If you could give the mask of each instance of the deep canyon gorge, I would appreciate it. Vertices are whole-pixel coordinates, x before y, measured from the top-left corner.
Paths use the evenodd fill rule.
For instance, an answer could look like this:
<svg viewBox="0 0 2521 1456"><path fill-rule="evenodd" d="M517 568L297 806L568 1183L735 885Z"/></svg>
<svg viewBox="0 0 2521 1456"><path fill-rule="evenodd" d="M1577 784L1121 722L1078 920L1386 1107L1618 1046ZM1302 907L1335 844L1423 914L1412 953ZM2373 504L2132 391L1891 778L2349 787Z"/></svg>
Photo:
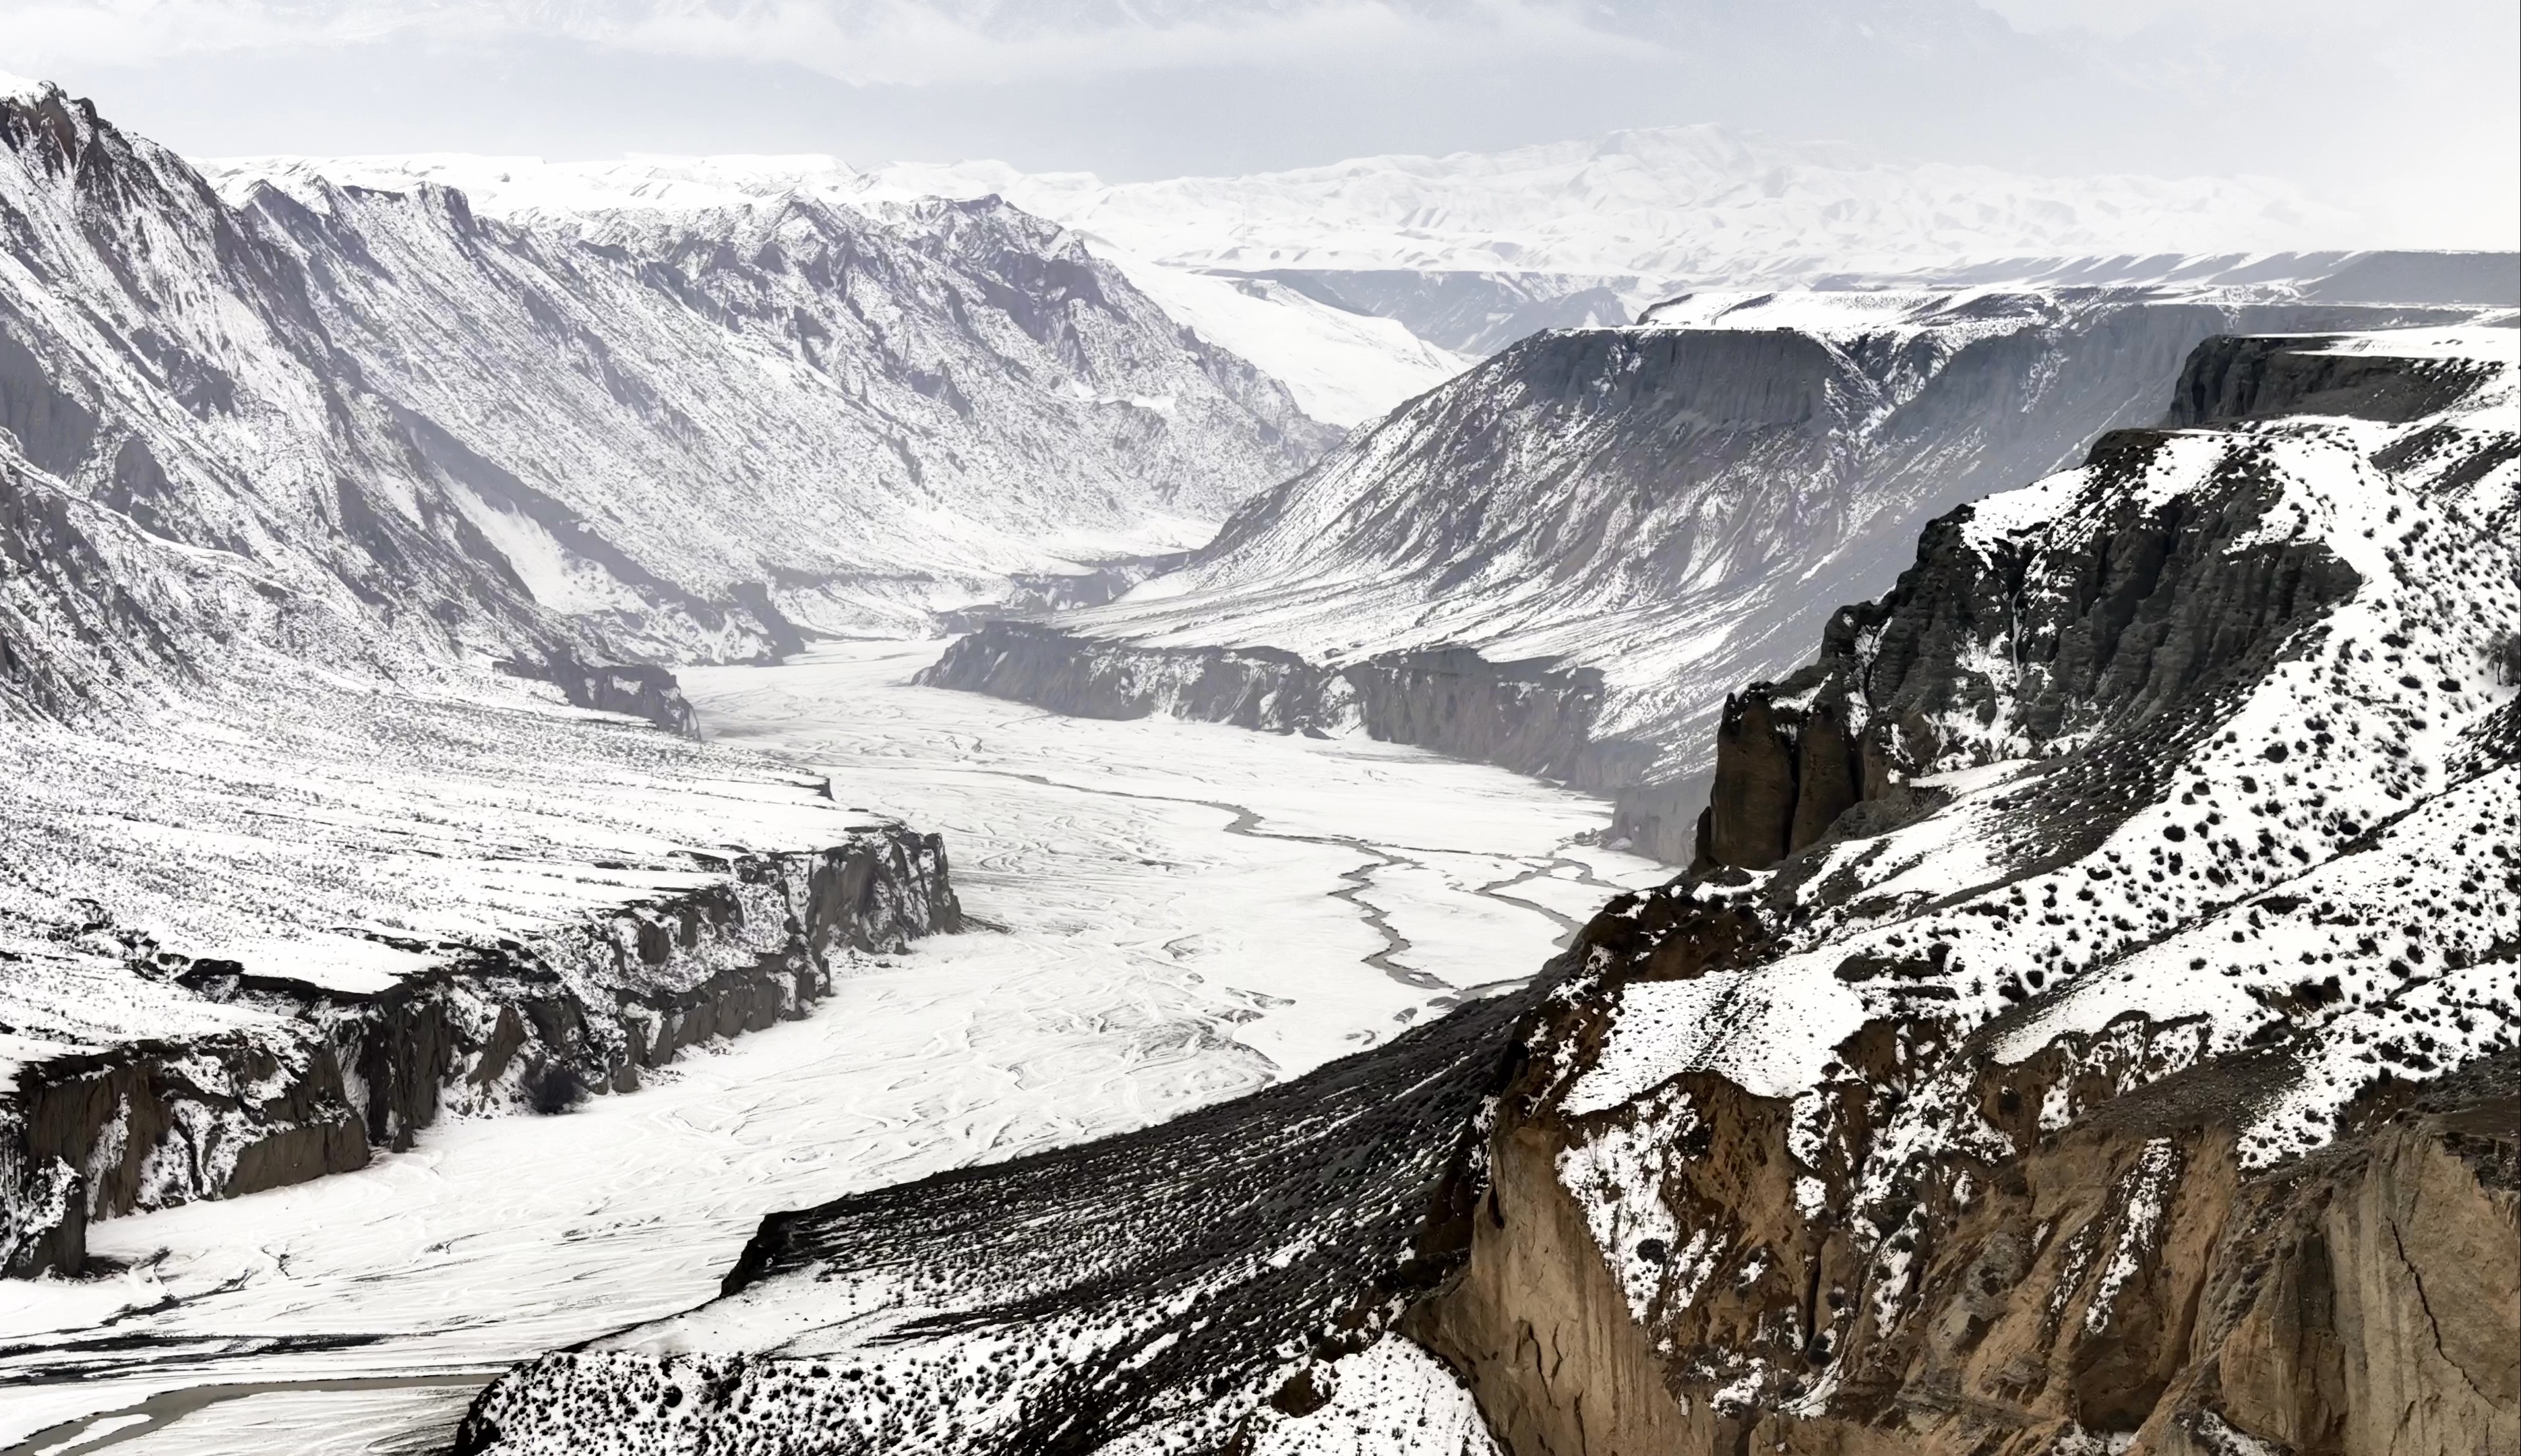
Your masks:
<svg viewBox="0 0 2521 1456"><path fill-rule="evenodd" d="M2033 175L1678 125L1569 143L1170 182L809 156L186 158L49 81L0 82L0 1456L298 1452L472 1456L2521 1456L2521 253L2326 246L2322 205L2267 178Z"/></svg>

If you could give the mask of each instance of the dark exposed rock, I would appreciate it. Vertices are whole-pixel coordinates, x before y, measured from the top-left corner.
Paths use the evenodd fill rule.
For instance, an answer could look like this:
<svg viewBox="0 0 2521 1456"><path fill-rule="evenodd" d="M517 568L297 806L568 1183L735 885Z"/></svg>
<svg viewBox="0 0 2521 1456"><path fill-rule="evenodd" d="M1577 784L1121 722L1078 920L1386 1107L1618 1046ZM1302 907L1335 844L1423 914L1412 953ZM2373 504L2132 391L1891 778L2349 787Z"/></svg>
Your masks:
<svg viewBox="0 0 2521 1456"><path fill-rule="evenodd" d="M80 466L89 457L97 430L96 413L57 385L43 363L8 329L6 313L0 313L0 430L7 431L27 462L56 475L66 475Z"/></svg>
<svg viewBox="0 0 2521 1456"><path fill-rule="evenodd" d="M1842 609L1827 627L1819 661L1780 683L1757 685L1726 700L1705 840L1709 863L1762 870L1819 841L1850 806L1881 796L1949 748L1958 724L1975 738L2011 746L2001 756L2036 756L2063 737L2106 724L2127 733L2177 716L2262 666L2299 627L2353 592L2356 573L2318 545L2248 545L2265 504L2244 484L2204 509L2182 497L2149 509L2126 497L2107 525L2079 546L2076 559L2043 562L2044 580L2066 582L2064 591L2025 592L2027 557L2002 543L1984 552L1964 541L1975 511L1969 506L1925 527L1916 563L1883 602ZM2159 432L2117 431L2095 443L2087 467L2107 478L2138 479L2168 437ZM1964 661L2008 661L2023 683L1999 686ZM2242 457L2230 469L2244 483L2253 463ZM2219 357L2225 340L2198 350Z"/></svg>
<svg viewBox="0 0 2521 1456"><path fill-rule="evenodd" d="M853 1453L941 1450L1025 1456L1083 1455L1158 1418L1211 1422L1221 1441L1263 1392L1283 1407L1306 1404L1303 1377L1274 1381L1289 1348L1324 1361L1371 1342L1388 1322L1388 1307L1426 1289L1456 1261L1474 1212L1458 1169L1482 1097L1499 1081L1514 1051L1510 1032L1534 992L1474 1003L1373 1053L1342 1059L1295 1080L1124 1136L965 1170L766 1218L724 1282L727 1297L816 1283L881 1264L920 1286L931 1314L897 1330L893 1340L1074 1331L1077 1342L1047 1368L987 1367L984 1402L1021 1389L1021 1414L1004 1430L939 1440L940 1415L974 1391L885 1384L848 1359L802 1356L668 1359L641 1370L641 1389L669 1385L688 1393L672 1401L626 1400L603 1342L520 1369L477 1398L456 1439L457 1452L488 1452L517 1431L595 1419L640 1449L707 1449L708 1433L757 1409L801 1416L818 1449ZM1148 1307L1176 1301L1200 1313L1187 1324L1144 1320ZM1237 1404L1236 1386L1264 1379L1269 1389ZM1100 1332L1134 1328L1115 1343Z"/></svg>
<svg viewBox="0 0 2521 1456"><path fill-rule="evenodd" d="M2208 341L2191 353L2174 392L2169 428L2201 428L2298 414L2335 415L2394 424L2410 422L2440 411L2471 389L2481 377L2478 366L2464 361L2414 361L2323 351L2321 339L2226 337Z"/></svg>
<svg viewBox="0 0 2521 1456"><path fill-rule="evenodd" d="M1127 719L1158 713L1264 731L1322 733L1354 727L1368 735L1592 788L1616 782L1649 751L1644 746L1593 740L1587 731L1601 702L1600 674L1587 669L1562 670L1544 661L1491 662L1468 649L1392 654L1334 666L1317 665L1296 655L1265 648L1157 648L1081 638L1048 622L991 621L959 640L916 680L927 685L989 693L1077 716Z"/></svg>
<svg viewBox="0 0 2521 1456"><path fill-rule="evenodd" d="M79 1267L87 1220L206 1198L235 1197L364 1165L373 1149L402 1150L448 1106L559 1112L585 1092L634 1091L639 1073L707 1039L763 1029L830 991L836 952L891 950L908 937L962 928L937 837L884 829L828 851L743 857L720 884L597 918L586 937L621 958L609 1004L589 1004L537 949L510 940L455 953L446 965L370 996L335 991L207 959L178 973L185 986L207 999L245 1002L287 1017L287 1041L242 1035L173 1044L138 1043L27 1065L0 1108L0 1170L11 1175L6 1271L17 1275ZM747 926L743 883L786 896L785 926ZM774 945L674 986L693 956L746 943Z"/></svg>
<svg viewBox="0 0 2521 1456"><path fill-rule="evenodd" d="M580 660L569 646L556 644L540 661L513 660L498 664L509 674L554 684L570 704L590 709L621 713L646 720L666 731L697 739L699 732L696 718L671 670L651 664L590 664Z"/></svg>

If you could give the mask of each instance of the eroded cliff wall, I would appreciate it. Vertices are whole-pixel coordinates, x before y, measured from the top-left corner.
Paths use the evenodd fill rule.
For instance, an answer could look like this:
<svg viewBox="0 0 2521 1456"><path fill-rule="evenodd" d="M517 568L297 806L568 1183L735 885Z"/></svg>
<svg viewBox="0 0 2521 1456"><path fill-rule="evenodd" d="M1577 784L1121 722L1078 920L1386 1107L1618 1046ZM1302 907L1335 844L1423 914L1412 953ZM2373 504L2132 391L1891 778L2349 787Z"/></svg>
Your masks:
<svg viewBox="0 0 2521 1456"><path fill-rule="evenodd" d="M364 996L249 972L234 962L153 957L152 974L176 980L199 997L253 1014L233 1034L169 1043L144 1041L22 1064L0 1109L0 1194L6 1198L7 1273L78 1270L89 1220L258 1191L365 1165L374 1150L403 1150L439 1115L562 1112L584 1095L636 1091L641 1074L702 1040L765 1028L827 994L851 954L894 950L911 937L961 928L941 842L900 829L870 829L824 852L745 855L724 864L720 882L588 919L555 933L460 950L439 969Z"/></svg>

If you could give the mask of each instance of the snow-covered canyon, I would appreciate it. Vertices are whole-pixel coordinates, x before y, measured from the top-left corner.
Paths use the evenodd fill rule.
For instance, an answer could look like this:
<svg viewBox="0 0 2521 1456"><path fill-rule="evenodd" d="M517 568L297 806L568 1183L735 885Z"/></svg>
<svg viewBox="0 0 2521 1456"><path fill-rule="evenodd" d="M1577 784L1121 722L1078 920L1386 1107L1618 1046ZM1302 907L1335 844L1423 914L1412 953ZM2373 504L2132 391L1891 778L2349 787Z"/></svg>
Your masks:
<svg viewBox="0 0 2521 1456"><path fill-rule="evenodd" d="M937 645L874 643L830 647L783 666L686 670L683 681L710 734L831 775L838 799L944 834L971 930L854 962L807 1018L688 1054L633 1096L592 1099L563 1117L449 1118L364 1169L274 1191L95 1224L90 1249L128 1267L106 1279L15 1284L0 1339L0 1450L140 1453L395 1450L443 1440L475 1388L510 1362L708 1299L762 1213L1137 1126L1305 1071L1390 1035L1487 984L1528 978L1606 896L1663 877L1647 862L1586 845L1608 822L1607 805L1500 771L1361 740L1310 740L1160 719L1123 723L1063 718L983 696L905 686Z"/></svg>

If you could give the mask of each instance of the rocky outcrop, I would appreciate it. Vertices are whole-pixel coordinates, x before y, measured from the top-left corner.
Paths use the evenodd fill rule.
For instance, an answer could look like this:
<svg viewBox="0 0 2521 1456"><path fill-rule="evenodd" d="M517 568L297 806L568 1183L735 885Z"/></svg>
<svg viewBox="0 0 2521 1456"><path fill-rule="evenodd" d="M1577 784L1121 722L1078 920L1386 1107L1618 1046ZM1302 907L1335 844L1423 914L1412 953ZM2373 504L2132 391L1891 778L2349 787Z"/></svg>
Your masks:
<svg viewBox="0 0 2521 1456"><path fill-rule="evenodd" d="M1603 700L1601 675L1589 669L1562 669L1546 661L1493 662L1467 649L1391 654L1333 666L1317 665L1295 654L1264 648L1166 648L1082 637L1051 623L995 620L958 640L916 679L926 685L987 693L1077 716L1122 719L1163 715L1275 732L1325 735L1350 731L1595 789L1618 781L1652 751L1641 745L1595 741L1588 730Z"/></svg>
<svg viewBox="0 0 2521 1456"><path fill-rule="evenodd" d="M1880 1272L1840 1208L1797 1197L1796 1108L1708 1077L1673 1093L1693 1109L1690 1157L1664 1197L1692 1230L1685 1245L1649 1237L1609 1255L1570 1183L1570 1149L1592 1138L1509 1115L1490 1143L1494 1176L1458 1273L1408 1316L1405 1328L1467 1376L1503 1447L1519 1456L1611 1451L1875 1456L2102 1449L2220 1456L2274 1450L2353 1456L2512 1452L2521 1438L2521 1201L2514 1181L2521 1058L2505 1052L2378 1109L2321 1152L2272 1172L2245 1173L2235 1151L2236 1115L2283 1074L2275 1066L2205 1066L2114 1099L2081 1068L2091 1109L2061 1128L2026 1131L2012 1157L1964 1159L1919 1177L1887 1231L1902 1247L1902 1319L1881 1318ZM1687 1319L1640 1308L1615 1264L1683 1266L1695 1296ZM1783 1399L1753 1401L1702 1362L1711 1349L1752 1350ZM1978 1089L1990 1107L2054 1095L2039 1076L1989 1076ZM1543 1093L1545 1078L1528 1075L1505 1100ZM1887 1026L1865 1034L1880 1049L1894 1044ZM2131 1043L2173 1030L2124 1028ZM2047 1058L2051 1077L2076 1060Z"/></svg>
<svg viewBox="0 0 2521 1456"><path fill-rule="evenodd" d="M269 1024L187 1043L134 1043L23 1065L0 1112L0 1174L7 1178L6 1270L16 1274L79 1268L89 1220L272 1188L364 1165L374 1150L401 1150L440 1115L563 1111L585 1095L636 1091L641 1074L707 1039L765 1028L825 995L848 953L897 950L908 938L961 928L940 841L901 829L871 829L828 851L748 855L718 865L719 880L542 935L453 948L441 966L370 995L331 990L213 959L157 966L199 997L265 1012Z"/></svg>
<svg viewBox="0 0 2521 1456"><path fill-rule="evenodd" d="M2476 387L2492 371L2474 360L2450 359L2431 361L2385 358L2323 348L2318 338L2258 338L2235 336L2207 341L2189 355L2173 395L2167 428L2205 428L2292 415L2332 415L2389 424L2405 424L2444 410Z"/></svg>
<svg viewBox="0 0 2521 1456"><path fill-rule="evenodd" d="M565 644L549 649L539 660L522 659L500 662L500 669L514 676L546 682L558 687L567 703L593 710L621 713L688 738L700 736L695 714L672 672L659 665L639 663L589 664Z"/></svg>
<svg viewBox="0 0 2521 1456"><path fill-rule="evenodd" d="M2273 498L2245 486L2219 493L2208 506L2191 497L2150 504L2134 489L2176 442L2166 432L2117 431L2094 445L2084 471L2109 498L2108 516L2067 549L2041 555L2042 590L2028 588L2029 551L2004 541L1972 547L1970 507L1928 525L1916 564L1882 601L1844 609L1829 621L1817 662L1779 683L1757 685L1727 697L1719 732L1714 779L1696 848L1701 863L1762 870L1819 842L1857 803L1882 804L1906 776L1959 750L1985 759L2040 756L2103 725L2130 733L2182 713L2261 670L2294 632L2354 592L2358 575L2324 546L2307 541L2269 542L2261 525ZM2201 359L2226 356L2227 340L2200 347ZM2003 653L2000 669L1988 662L1991 647Z"/></svg>
<svg viewBox="0 0 2521 1456"><path fill-rule="evenodd" d="M2521 935L2521 765L2508 730L2512 685L2475 689L2521 610L2492 544L2514 511L2507 424L2479 427L2513 388L2508 341L2462 351L2370 341L2208 345L2188 378L2261 381L2214 390L2229 417L2211 430L2108 436L2084 468L1936 522L1893 593L1834 618L1815 666L1729 702L1697 867L1669 887L1613 901L1578 943L1586 966L1542 1004L1489 1138L1492 1184L1461 1268L1407 1326L1463 1372L1510 1450L1903 1456L2002 1452L2367 1456L2521 1450L2521 1070L2510 983Z"/></svg>

